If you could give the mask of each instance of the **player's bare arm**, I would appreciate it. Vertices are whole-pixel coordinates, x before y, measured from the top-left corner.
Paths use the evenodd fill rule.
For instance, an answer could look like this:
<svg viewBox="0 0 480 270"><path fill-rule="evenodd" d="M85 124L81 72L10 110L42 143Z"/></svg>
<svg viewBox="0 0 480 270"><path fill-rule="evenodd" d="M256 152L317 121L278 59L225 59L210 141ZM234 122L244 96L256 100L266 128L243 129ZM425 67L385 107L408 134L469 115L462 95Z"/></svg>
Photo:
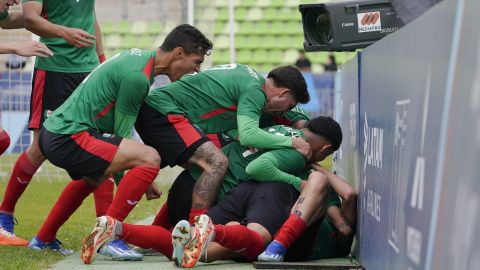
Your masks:
<svg viewBox="0 0 480 270"><path fill-rule="evenodd" d="M59 37L63 38L70 44L76 47L80 48L84 48L92 46L94 44L95 36L91 35L85 31L81 29L77 28L71 28L60 25L54 24L50 22L41 16L42 8L42 3L30 1L23 4L23 10L25 21L25 28L30 31L42 37Z"/></svg>

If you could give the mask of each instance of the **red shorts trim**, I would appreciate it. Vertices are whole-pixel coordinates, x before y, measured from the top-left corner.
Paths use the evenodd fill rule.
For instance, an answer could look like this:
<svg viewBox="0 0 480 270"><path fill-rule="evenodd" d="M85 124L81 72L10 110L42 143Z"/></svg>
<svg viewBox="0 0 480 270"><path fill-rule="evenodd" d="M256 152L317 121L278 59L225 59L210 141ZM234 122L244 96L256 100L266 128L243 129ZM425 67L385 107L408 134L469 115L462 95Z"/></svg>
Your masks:
<svg viewBox="0 0 480 270"><path fill-rule="evenodd" d="M71 137L80 147L86 151L103 159L111 163L119 147L117 146L95 138L86 131L82 131L71 136Z"/></svg>
<svg viewBox="0 0 480 270"><path fill-rule="evenodd" d="M31 120L29 126L30 129L36 129L40 128L40 124L42 117L43 99L43 95L44 87L45 83L46 71L41 69L37 69L35 75L35 79L33 92L32 107L33 108L32 113Z"/></svg>
<svg viewBox="0 0 480 270"><path fill-rule="evenodd" d="M181 115L167 115L168 119L168 121L172 124L184 142L187 148L191 145L197 141L202 138L202 135L198 133L198 131L193 127L185 116Z"/></svg>

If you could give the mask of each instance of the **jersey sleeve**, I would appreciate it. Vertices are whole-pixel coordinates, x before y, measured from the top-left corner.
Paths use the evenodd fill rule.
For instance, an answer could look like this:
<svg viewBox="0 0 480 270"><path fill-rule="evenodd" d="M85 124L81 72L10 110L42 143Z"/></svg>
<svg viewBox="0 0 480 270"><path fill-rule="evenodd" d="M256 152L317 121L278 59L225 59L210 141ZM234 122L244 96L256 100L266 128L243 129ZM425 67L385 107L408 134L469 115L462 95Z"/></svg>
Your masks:
<svg viewBox="0 0 480 270"><path fill-rule="evenodd" d="M237 115L237 123L239 134L239 140L242 145L251 146L256 148L267 149L292 148L292 138L285 136L278 136L267 132L260 128L259 127L259 118L251 118L247 116L243 115Z"/></svg>
<svg viewBox="0 0 480 270"><path fill-rule="evenodd" d="M294 175L293 173L301 171L305 168L306 162L303 156L297 151L293 149L280 149L267 152L261 155L257 158L249 163L245 170L247 174L255 180L262 182L269 181L291 184L300 191L300 187L302 180L301 178Z"/></svg>
<svg viewBox="0 0 480 270"><path fill-rule="evenodd" d="M148 93L149 87L149 83L143 73L138 72L138 73L131 74L124 76L120 83L120 87L115 104L115 134L124 137L130 137L130 134L141 106Z"/></svg>

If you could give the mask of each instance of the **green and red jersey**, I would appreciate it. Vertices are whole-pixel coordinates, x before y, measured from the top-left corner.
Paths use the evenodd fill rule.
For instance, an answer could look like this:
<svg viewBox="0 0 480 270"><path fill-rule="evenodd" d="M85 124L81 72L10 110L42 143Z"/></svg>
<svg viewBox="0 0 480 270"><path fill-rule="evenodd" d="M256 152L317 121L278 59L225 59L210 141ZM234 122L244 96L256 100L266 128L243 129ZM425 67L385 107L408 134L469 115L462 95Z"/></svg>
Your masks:
<svg viewBox="0 0 480 270"><path fill-rule="evenodd" d="M40 42L44 43L52 51L54 55L49 57L37 57L34 67L50 71L69 73L82 73L92 71L99 63L95 45L87 48L78 48L70 44L64 38L57 38L41 37ZM30 1L36 1L42 3L43 7L40 15L51 23L68 27L81 29L95 36L95 23L94 0L27 0L23 0L23 3Z"/></svg>
<svg viewBox="0 0 480 270"><path fill-rule="evenodd" d="M291 184L299 188L302 179L307 179L309 171L306 167L306 160L299 152L291 148L287 148L272 150L261 150L253 153L247 146L243 146L240 142L233 142L222 148L229 161L229 166L219 193L219 198L222 199L225 194L242 181L250 180L265 181L276 181ZM283 137L302 137L304 136L301 130L281 125L264 128L264 130L274 136ZM196 180L202 172L196 168L189 171Z"/></svg>
<svg viewBox="0 0 480 270"><path fill-rule="evenodd" d="M239 64L227 64L204 70L196 74L184 76L181 80L151 91L146 99L146 103L162 114L167 115L181 114L187 117L206 133L217 133L224 132L238 128L240 143L259 148L268 148L273 149L291 147L291 138L272 135L259 128L260 117L267 101L263 88L266 80L249 66Z"/></svg>
<svg viewBox="0 0 480 270"><path fill-rule="evenodd" d="M129 137L140 108L154 79L153 71L155 51L145 51L137 49L132 49L116 55L93 70L66 101L48 117L44 124L45 128L51 132L62 134L74 134L86 130L113 134L123 137Z"/></svg>

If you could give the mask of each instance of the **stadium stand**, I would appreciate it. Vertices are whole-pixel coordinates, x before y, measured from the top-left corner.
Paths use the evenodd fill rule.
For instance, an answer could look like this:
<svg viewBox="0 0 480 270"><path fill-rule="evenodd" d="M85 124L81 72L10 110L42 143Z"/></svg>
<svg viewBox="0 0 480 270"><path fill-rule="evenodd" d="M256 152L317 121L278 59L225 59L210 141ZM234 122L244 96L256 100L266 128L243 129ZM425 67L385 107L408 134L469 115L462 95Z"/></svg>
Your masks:
<svg viewBox="0 0 480 270"><path fill-rule="evenodd" d="M236 61L253 66L258 72L267 72L274 66L294 63L303 44L303 32L301 22L301 15L298 10L298 4L317 2L313 0L302 1L292 0L266 0L254 1L248 0L246 1L234 1L234 24ZM99 14L99 18L108 18L100 22L105 40L105 49L107 58L126 48L137 47L144 49L150 48L153 40L158 45L172 26L165 23L158 18L148 18L141 16L142 20L135 21L112 18ZM214 45L214 51L210 65L229 63L230 59L229 47L230 43L229 35L231 31L229 25L228 0L216 0L212 1L198 0L195 4L195 25L213 39ZM328 53L316 53L312 72L317 73L324 71L321 63L325 63ZM335 53L338 63L340 64L351 58L354 53Z"/></svg>

